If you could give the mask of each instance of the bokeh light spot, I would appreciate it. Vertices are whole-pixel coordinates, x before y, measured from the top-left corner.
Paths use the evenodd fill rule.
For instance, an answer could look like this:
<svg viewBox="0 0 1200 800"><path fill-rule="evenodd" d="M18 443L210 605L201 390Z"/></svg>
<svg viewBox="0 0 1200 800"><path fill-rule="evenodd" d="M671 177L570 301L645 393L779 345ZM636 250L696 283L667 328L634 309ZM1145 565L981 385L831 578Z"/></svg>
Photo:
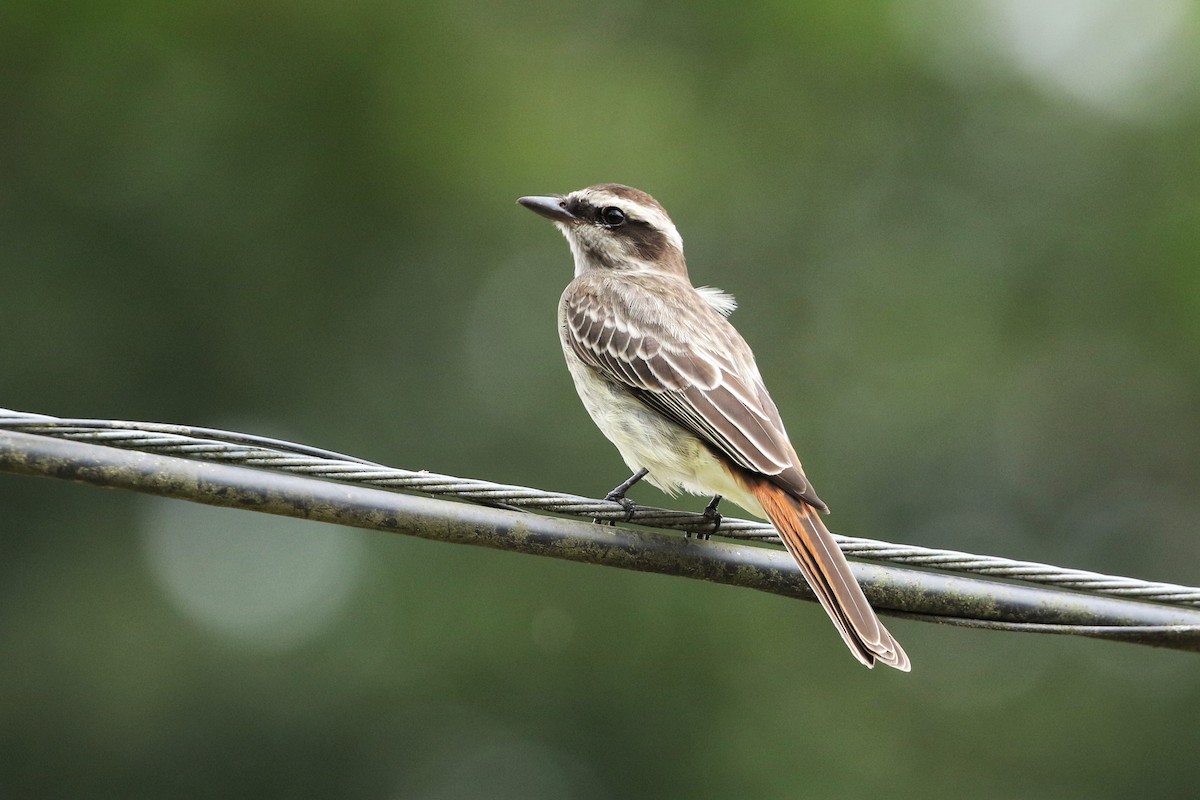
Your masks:
<svg viewBox="0 0 1200 800"><path fill-rule="evenodd" d="M143 550L151 574L178 609L199 624L227 638L258 649L275 650L293 647L320 634L337 620L362 572L364 546L356 533L290 519L155 498L145 501L141 529Z"/></svg>

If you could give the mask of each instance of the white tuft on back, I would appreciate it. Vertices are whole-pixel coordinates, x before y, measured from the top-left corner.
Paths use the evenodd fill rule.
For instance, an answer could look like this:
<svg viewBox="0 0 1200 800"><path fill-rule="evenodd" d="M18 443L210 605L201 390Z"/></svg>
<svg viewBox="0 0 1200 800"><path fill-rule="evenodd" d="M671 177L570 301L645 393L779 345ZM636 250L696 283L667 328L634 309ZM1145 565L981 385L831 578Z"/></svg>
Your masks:
<svg viewBox="0 0 1200 800"><path fill-rule="evenodd" d="M706 286L696 287L696 290L709 305L720 314L727 317L737 308L737 303L734 297L718 288Z"/></svg>

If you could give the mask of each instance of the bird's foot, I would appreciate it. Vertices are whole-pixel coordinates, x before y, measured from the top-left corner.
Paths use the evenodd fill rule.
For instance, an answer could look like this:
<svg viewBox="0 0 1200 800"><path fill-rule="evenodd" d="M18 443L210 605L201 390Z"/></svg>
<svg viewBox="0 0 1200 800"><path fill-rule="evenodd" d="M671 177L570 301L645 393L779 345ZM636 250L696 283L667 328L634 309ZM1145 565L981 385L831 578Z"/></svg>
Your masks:
<svg viewBox="0 0 1200 800"><path fill-rule="evenodd" d="M703 540L709 540L713 534L718 532L723 518L721 514L717 511L718 506L722 498L720 495L716 495L704 509L702 515L705 519L712 523L713 527L711 531L696 533L697 538ZM691 533L685 533L685 536L690 537Z"/></svg>
<svg viewBox="0 0 1200 800"><path fill-rule="evenodd" d="M623 521L627 522L632 518L636 505L633 501L628 499L625 495L628 490L648 474L648 469L642 468L628 479L616 487L605 496L604 500L618 503L625 511L625 516ZM593 518L593 524L603 524L604 520L598 517ZM608 524L615 527L615 520L609 520Z"/></svg>
<svg viewBox="0 0 1200 800"><path fill-rule="evenodd" d="M623 521L628 522L632 517L633 513L636 508L636 504L631 500L624 496L611 491L604 499L607 501L615 502L622 506L625 511L625 516ZM603 523L599 517L592 520L596 523ZM615 527L615 520L609 520L608 524Z"/></svg>

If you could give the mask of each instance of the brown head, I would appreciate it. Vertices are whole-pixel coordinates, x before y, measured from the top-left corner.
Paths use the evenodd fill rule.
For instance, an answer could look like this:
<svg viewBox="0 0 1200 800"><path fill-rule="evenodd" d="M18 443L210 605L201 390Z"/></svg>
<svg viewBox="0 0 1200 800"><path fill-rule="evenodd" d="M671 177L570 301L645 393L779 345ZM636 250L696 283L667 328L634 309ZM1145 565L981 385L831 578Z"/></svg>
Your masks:
<svg viewBox="0 0 1200 800"><path fill-rule="evenodd" d="M575 271L577 275L590 270L624 270L665 272L687 277L681 237L663 207L645 192L620 184L599 184L564 195L521 197L518 203L553 221L568 240L575 259Z"/></svg>

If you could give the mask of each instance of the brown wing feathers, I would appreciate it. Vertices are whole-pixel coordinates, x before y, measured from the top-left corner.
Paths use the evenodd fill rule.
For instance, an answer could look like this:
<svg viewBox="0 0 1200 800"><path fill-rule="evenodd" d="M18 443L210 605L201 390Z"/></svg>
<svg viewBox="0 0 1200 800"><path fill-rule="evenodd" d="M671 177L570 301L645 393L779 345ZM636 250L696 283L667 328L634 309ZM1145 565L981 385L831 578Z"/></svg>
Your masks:
<svg viewBox="0 0 1200 800"><path fill-rule="evenodd" d="M683 308L685 319L673 328L659 321L666 314L642 313L637 323L646 330L636 329L629 320L620 287L596 283L587 291L576 291L565 308L568 342L577 357L614 381L626 386L647 403L686 429L694 431L724 457L749 470L772 476L782 485L824 511L825 505L814 493L799 467L776 409L760 380L747 346L725 319L712 311L698 295L695 299L696 309ZM682 341L680 331L714 327L703 336L690 335L688 341ZM654 294L648 290L638 299L648 305ZM702 348L702 342L714 343L723 348Z"/></svg>

